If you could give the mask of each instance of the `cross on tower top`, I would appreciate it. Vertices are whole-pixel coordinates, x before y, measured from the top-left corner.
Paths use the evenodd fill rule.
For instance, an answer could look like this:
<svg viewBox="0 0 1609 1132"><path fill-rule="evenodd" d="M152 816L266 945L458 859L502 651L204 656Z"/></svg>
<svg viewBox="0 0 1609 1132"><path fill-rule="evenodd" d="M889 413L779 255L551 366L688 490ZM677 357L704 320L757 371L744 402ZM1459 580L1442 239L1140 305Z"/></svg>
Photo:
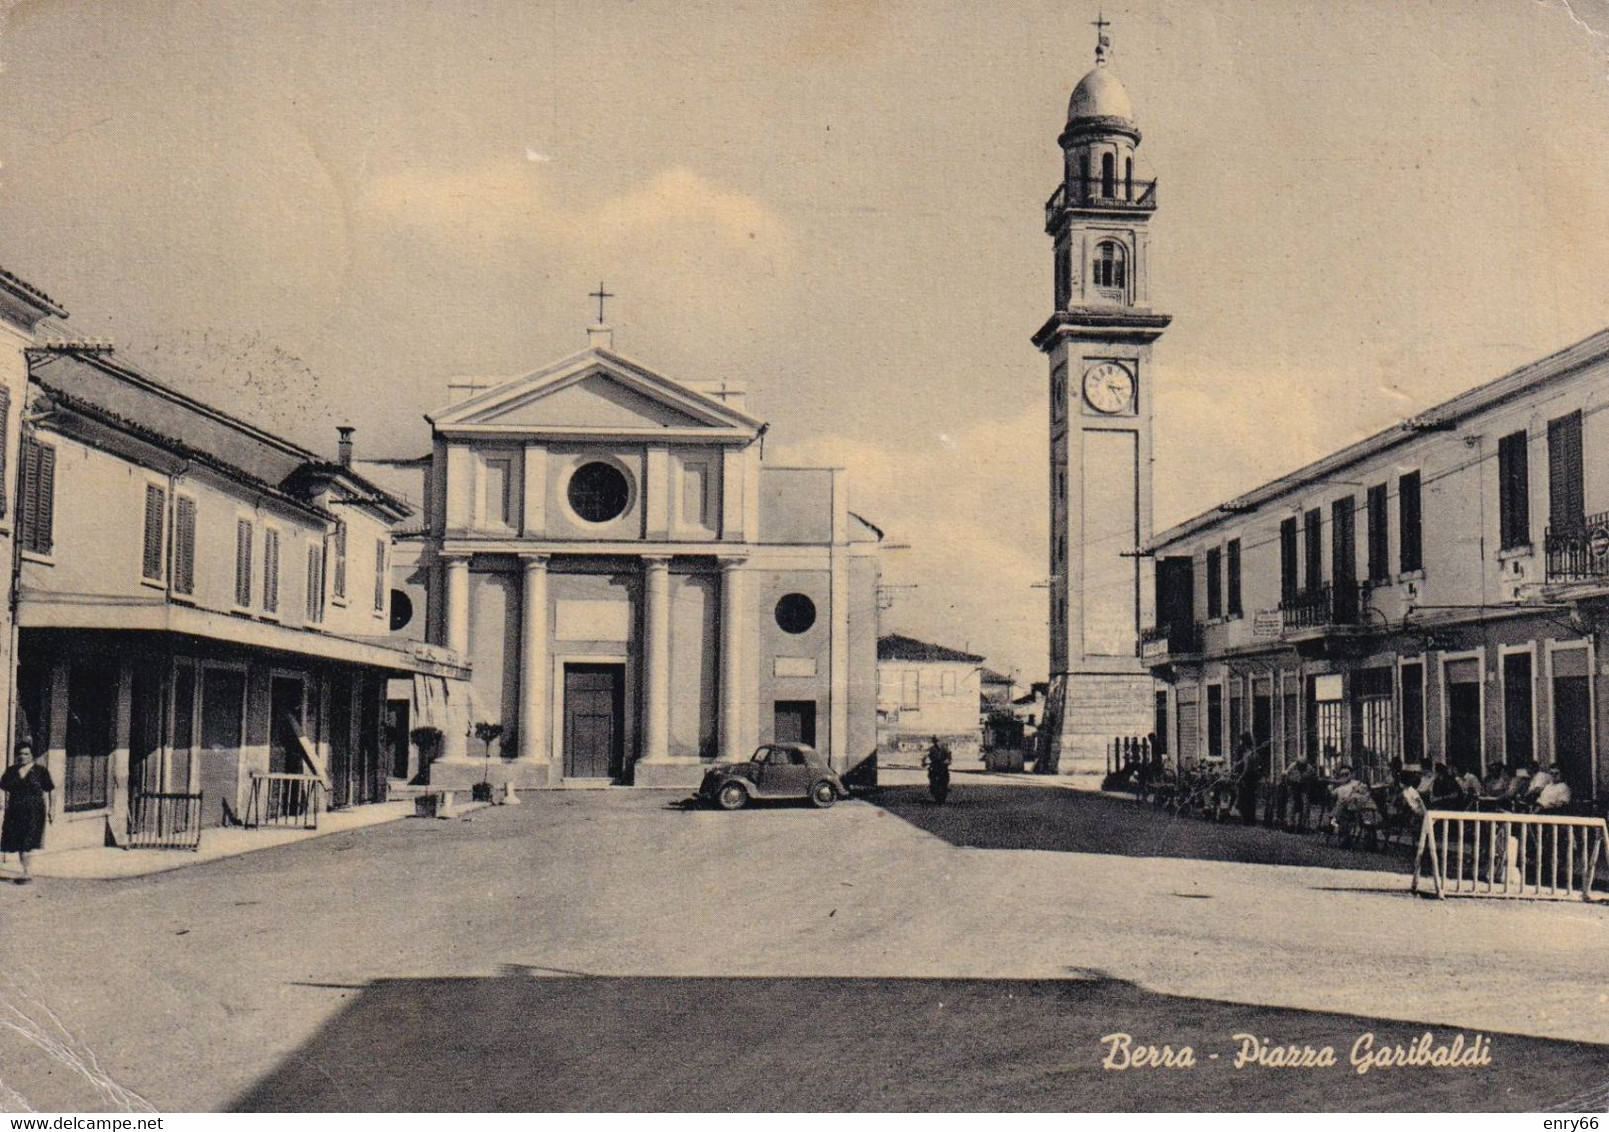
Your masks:
<svg viewBox="0 0 1609 1132"><path fill-rule="evenodd" d="M1110 21L1104 21L1104 12L1099 12L1097 20L1091 22L1091 26L1095 26L1097 30L1096 63L1103 66L1106 61L1106 55L1111 45L1111 40L1105 33L1105 29L1111 26Z"/></svg>
<svg viewBox="0 0 1609 1132"><path fill-rule="evenodd" d="M599 311L598 318L598 324L603 326L605 319L604 305L606 299L616 297L613 293L610 293L605 290L604 284L601 280L597 291L589 293L589 297L597 298Z"/></svg>

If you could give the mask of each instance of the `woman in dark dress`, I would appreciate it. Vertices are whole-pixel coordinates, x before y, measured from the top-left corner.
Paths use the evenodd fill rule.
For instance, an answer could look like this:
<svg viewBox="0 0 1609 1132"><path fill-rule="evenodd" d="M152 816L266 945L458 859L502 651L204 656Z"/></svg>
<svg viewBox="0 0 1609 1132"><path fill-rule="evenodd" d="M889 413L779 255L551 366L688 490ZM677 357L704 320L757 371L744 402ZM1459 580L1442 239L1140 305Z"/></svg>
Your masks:
<svg viewBox="0 0 1609 1132"><path fill-rule="evenodd" d="M14 764L0 776L0 790L6 794L6 805L0 827L0 854L15 852L19 855L21 874L16 883L25 884L30 882L30 854L42 847L45 826L50 819L48 796L55 787L50 775L43 763L36 762L28 744L18 744Z"/></svg>

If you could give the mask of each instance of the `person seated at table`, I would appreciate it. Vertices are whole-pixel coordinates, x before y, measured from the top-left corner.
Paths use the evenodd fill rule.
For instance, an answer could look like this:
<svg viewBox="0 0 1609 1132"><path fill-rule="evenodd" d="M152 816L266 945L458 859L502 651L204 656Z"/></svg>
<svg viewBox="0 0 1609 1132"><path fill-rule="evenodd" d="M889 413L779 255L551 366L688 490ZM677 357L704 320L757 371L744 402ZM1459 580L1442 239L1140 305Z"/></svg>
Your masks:
<svg viewBox="0 0 1609 1132"><path fill-rule="evenodd" d="M1436 762L1430 777L1428 795L1422 786L1420 791L1432 808L1439 809L1453 808L1463 802L1466 789L1451 773L1445 762ZM1475 780L1473 784L1476 793L1479 793L1479 781Z"/></svg>
<svg viewBox="0 0 1609 1132"><path fill-rule="evenodd" d="M1481 795L1488 799L1501 799L1506 796L1513 782L1502 763L1494 763L1481 783Z"/></svg>
<svg viewBox="0 0 1609 1132"><path fill-rule="evenodd" d="M1463 796L1463 800L1467 804L1472 803L1482 795L1482 783L1478 775L1472 770L1466 770L1460 775L1455 776L1454 780Z"/></svg>
<svg viewBox="0 0 1609 1132"><path fill-rule="evenodd" d="M1428 807L1424 796L1421 792L1420 787L1410 784L1405 784L1402 788L1398 797L1398 802L1402 809L1412 815L1413 820L1417 822L1424 817ZM1425 776L1421 776L1420 782L1424 783ZM1425 784L1426 790L1431 788L1430 784Z"/></svg>
<svg viewBox="0 0 1609 1132"><path fill-rule="evenodd" d="M1539 793L1534 803L1535 809L1539 812L1560 809L1569 805L1572 800L1570 786L1561 780L1551 780Z"/></svg>
<svg viewBox="0 0 1609 1132"><path fill-rule="evenodd" d="M1337 771L1332 791L1335 803L1334 829L1339 835L1343 846L1350 845L1353 837L1367 825L1370 814L1378 820L1378 812L1372 792L1365 782L1354 776L1350 768L1343 766Z"/></svg>
<svg viewBox="0 0 1609 1132"><path fill-rule="evenodd" d="M1509 785L1503 796L1506 802L1513 804L1524 802L1530 786L1531 771L1527 765L1517 762L1513 770Z"/></svg>
<svg viewBox="0 0 1609 1132"><path fill-rule="evenodd" d="M1527 791L1528 798L1533 801L1539 796L1542 791L1557 780L1556 776L1547 768L1542 767L1537 761L1532 761L1529 765L1530 776Z"/></svg>

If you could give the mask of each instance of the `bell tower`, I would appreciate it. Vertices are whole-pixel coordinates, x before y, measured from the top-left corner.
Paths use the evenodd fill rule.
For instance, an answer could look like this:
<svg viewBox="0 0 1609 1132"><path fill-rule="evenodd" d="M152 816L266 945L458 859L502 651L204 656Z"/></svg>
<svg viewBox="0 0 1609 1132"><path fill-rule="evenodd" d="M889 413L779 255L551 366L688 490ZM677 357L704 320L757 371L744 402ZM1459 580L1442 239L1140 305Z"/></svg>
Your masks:
<svg viewBox="0 0 1609 1132"><path fill-rule="evenodd" d="M1151 565L1135 552L1152 535L1152 423L1155 397L1150 348L1171 320L1150 308L1149 224L1157 206L1157 181L1142 168L1137 152L1141 139L1130 100L1108 61L1112 45L1103 18L1098 20L1095 66L1075 87L1059 142L1064 154L1061 182L1045 205L1045 227L1054 247L1053 312L1032 340L1049 358L1050 488L1050 688L1041 733L1041 762L1066 774L1103 774L1108 742L1115 737L1146 734L1153 729L1152 680L1136 656L1140 625L1151 616Z"/></svg>

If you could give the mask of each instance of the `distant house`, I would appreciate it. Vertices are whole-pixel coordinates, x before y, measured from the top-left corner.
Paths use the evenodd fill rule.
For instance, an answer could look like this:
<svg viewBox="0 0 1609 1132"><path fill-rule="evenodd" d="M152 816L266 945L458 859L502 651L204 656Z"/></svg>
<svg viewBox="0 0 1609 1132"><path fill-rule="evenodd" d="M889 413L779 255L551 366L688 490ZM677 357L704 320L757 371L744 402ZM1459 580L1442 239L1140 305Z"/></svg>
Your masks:
<svg viewBox="0 0 1609 1132"><path fill-rule="evenodd" d="M985 715L996 710L1010 711L1015 684L1012 677L984 666L980 671L980 711Z"/></svg>
<svg viewBox="0 0 1609 1132"><path fill-rule="evenodd" d="M885 751L912 751L926 747L936 735L960 755L976 755L982 743L979 711L983 657L892 633L878 639L878 715L879 749Z"/></svg>

